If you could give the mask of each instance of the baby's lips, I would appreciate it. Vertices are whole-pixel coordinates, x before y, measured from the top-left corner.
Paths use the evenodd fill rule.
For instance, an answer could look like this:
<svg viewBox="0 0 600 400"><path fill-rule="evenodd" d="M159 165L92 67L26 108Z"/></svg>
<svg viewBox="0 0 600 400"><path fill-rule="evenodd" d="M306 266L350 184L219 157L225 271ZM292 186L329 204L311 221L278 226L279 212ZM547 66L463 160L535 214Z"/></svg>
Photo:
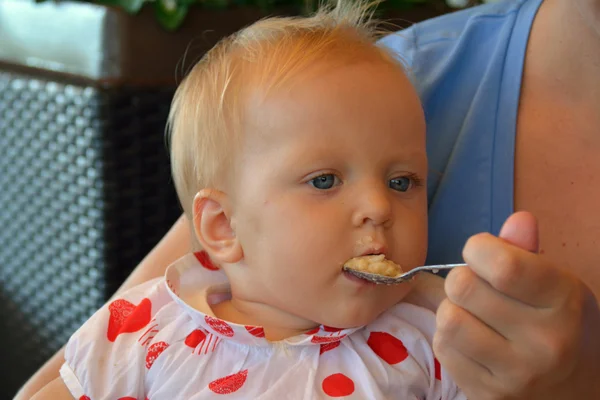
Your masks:
<svg viewBox="0 0 600 400"><path fill-rule="evenodd" d="M362 252L360 252L358 256L374 256L383 255L387 259L386 248L382 245L379 246L372 246L365 249L364 248Z"/></svg>

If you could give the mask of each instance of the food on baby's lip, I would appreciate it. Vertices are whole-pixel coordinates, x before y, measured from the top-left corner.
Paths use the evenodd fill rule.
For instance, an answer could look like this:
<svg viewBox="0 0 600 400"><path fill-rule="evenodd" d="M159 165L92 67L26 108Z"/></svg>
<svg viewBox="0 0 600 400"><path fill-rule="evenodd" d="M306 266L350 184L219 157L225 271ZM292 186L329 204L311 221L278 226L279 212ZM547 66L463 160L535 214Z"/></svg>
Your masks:
<svg viewBox="0 0 600 400"><path fill-rule="evenodd" d="M363 236L365 237L361 237L357 242L357 245L362 246L366 246L372 243L373 242L373 238L370 236Z"/></svg>
<svg viewBox="0 0 600 400"><path fill-rule="evenodd" d="M356 257L349 260L343 265L347 268L358 271L390 277L395 277L403 272L401 267L392 261L385 258L385 254L380 254L376 255L371 255Z"/></svg>

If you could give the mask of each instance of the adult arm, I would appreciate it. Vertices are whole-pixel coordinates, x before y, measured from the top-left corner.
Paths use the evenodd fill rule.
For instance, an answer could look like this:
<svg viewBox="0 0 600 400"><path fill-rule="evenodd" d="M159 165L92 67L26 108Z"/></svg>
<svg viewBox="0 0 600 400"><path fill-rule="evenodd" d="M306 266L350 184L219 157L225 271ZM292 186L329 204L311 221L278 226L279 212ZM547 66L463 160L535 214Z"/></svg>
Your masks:
<svg viewBox="0 0 600 400"><path fill-rule="evenodd" d="M600 313L597 301L591 290L571 273L554 265L536 253L538 244L537 223L530 213L513 214L505 224L498 238L488 234L474 235L466 244L463 255L469 266L451 271L444 285L448 298L442 301L437 314L438 329L434 338L434 350L439 360L469 398L481 400L516 399L600 399L600 380L596 379L600 371Z"/></svg>
<svg viewBox="0 0 600 400"><path fill-rule="evenodd" d="M74 398L61 378L57 378L49 382L46 386L31 398L31 400L73 400Z"/></svg>
<svg viewBox="0 0 600 400"><path fill-rule="evenodd" d="M175 223L163 238L139 264L121 286L115 294L116 295L132 287L149 280L163 275L167 266L191 250L191 231L186 217L182 215ZM25 384L17 394L14 400L28 400L42 388L59 377L59 370L64 361L64 346L51 357Z"/></svg>

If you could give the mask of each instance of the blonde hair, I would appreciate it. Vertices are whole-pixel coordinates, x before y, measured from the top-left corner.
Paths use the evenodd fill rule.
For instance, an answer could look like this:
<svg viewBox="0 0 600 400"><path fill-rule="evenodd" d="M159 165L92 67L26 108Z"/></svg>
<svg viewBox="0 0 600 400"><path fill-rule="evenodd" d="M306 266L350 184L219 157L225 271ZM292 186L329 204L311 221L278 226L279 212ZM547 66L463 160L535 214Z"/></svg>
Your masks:
<svg viewBox="0 0 600 400"><path fill-rule="evenodd" d="M311 17L274 17L261 20L220 41L195 65L176 91L169 116L167 132L171 147L172 176L182 205L188 217L192 217L191 207L195 194L202 188L222 188L219 182L230 167L240 143L241 125L245 108L246 94L252 89L259 89L264 96L272 89L280 87L291 78L310 67L328 60L327 68L341 67L350 63L368 60L375 60L399 64L390 53L374 44L379 36L373 14L376 3L363 0L347 1L338 0L336 5L324 5Z"/></svg>

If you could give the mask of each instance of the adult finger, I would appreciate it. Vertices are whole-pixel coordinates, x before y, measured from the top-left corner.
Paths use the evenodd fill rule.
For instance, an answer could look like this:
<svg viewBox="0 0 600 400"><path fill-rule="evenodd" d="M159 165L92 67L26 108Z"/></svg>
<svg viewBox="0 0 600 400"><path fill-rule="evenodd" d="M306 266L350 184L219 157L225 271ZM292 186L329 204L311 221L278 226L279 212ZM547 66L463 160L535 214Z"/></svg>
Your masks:
<svg viewBox="0 0 600 400"><path fill-rule="evenodd" d="M539 252L539 234L537 220L530 212L520 211L515 213L510 216L503 225L498 236L513 245L534 253Z"/></svg>
<svg viewBox="0 0 600 400"><path fill-rule="evenodd" d="M459 354L467 360L471 372L477 370L479 374L487 375L487 379L497 376L501 376L507 365L514 363L510 342L497 332L468 312L452 303L448 298L440 304L436 317L435 349L436 353L445 354L450 349ZM467 364L462 363L465 369ZM480 369L484 369L484 373Z"/></svg>
<svg viewBox="0 0 600 400"><path fill-rule="evenodd" d="M537 308L548 308L563 303L573 279L568 279L569 275L566 271L561 270L552 265L542 256L530 252L513 245L502 239L486 233L480 233L469 238L463 250L463 257L465 261L474 272L501 293L516 300Z"/></svg>
<svg viewBox="0 0 600 400"><path fill-rule="evenodd" d="M440 347L434 336L433 346L436 357L448 375L450 375L455 384L462 390L466 397L470 399L485 400L479 393L485 393L496 392L489 389L496 386L486 370L470 359L451 347Z"/></svg>
<svg viewBox="0 0 600 400"><path fill-rule="evenodd" d="M530 322L538 319L537 310L512 298L506 296L497 290L467 267L460 267L453 270L449 273L445 281L445 290L448 300L457 306L467 311L484 324L495 331L500 335L510 340L521 334L522 326L524 321Z"/></svg>

